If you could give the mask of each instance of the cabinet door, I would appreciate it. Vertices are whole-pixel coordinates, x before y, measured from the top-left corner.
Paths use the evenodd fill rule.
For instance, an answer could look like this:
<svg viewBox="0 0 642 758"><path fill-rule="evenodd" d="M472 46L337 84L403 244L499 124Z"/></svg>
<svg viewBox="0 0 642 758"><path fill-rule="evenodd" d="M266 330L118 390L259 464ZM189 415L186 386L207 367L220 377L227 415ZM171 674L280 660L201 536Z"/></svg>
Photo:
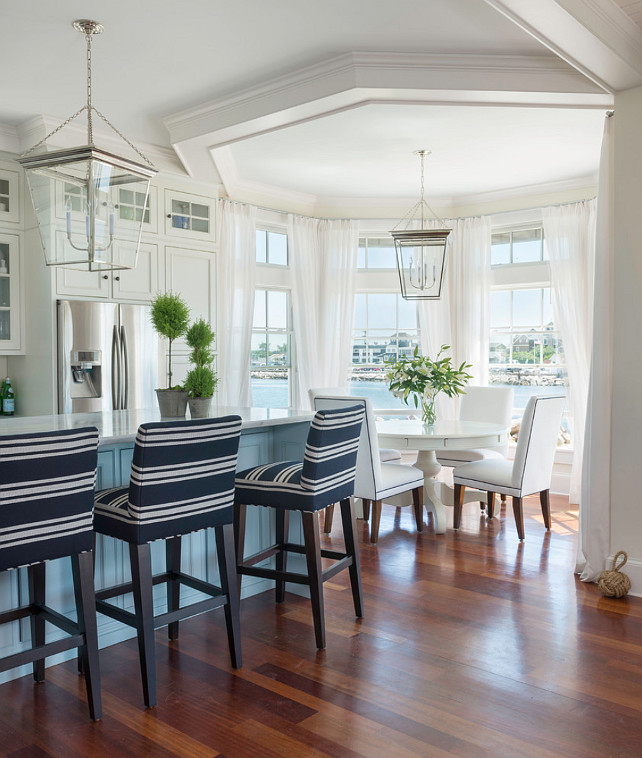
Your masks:
<svg viewBox="0 0 642 758"><path fill-rule="evenodd" d="M215 223L216 203L214 199L206 197L178 192L165 189L165 233L176 238L215 241Z"/></svg>
<svg viewBox="0 0 642 758"><path fill-rule="evenodd" d="M215 274L216 256L212 253L173 247L166 247L166 286L167 290L180 294L189 306L191 322L200 318L206 320L216 332L216 305ZM183 340L177 340L174 344L174 349L178 352L185 352L190 350Z"/></svg>
<svg viewBox="0 0 642 758"><path fill-rule="evenodd" d="M120 300L132 300L144 302L150 301L159 288L158 281L158 245L147 243L140 243L136 268L116 271L110 274L113 285L113 298ZM128 245L133 247L133 243L119 243L119 245Z"/></svg>
<svg viewBox="0 0 642 758"><path fill-rule="evenodd" d="M5 222L20 222L20 207L19 203L20 191L20 177L18 172L0 167L0 223Z"/></svg>
<svg viewBox="0 0 642 758"><path fill-rule="evenodd" d="M22 317L21 288L21 262L19 246L19 237L15 235L0 234L0 354L21 352L22 346L22 332L23 328Z"/></svg>

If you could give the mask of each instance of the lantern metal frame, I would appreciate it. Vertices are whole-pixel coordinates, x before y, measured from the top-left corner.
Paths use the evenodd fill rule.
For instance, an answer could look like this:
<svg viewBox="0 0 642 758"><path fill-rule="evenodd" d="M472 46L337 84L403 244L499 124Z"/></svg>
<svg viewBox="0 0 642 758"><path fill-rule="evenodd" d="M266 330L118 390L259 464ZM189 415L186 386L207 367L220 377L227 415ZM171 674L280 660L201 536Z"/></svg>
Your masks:
<svg viewBox="0 0 642 758"><path fill-rule="evenodd" d="M103 25L93 20L81 19L73 22L73 28L85 35L87 55L87 97L86 104L17 159L26 172L33 206L37 216L46 265L94 271L129 269L135 267L142 230L142 216L137 230L130 234L130 242L136 246L129 262L122 256L114 260L114 207L106 209L103 233L109 238L103 243L99 242L97 218L101 204L96 194L98 181L100 189L137 184L139 193L145 195L143 207L148 203L150 181L157 172L150 160L123 135L92 103L91 54L92 36L103 32ZM86 194L86 224L85 245L72 238L70 212L66 213L67 220L66 239L70 248L81 253L76 259L57 256L55 234L45 233L40 217L40 205L37 198L37 178L44 177L52 182L75 185L83 188ZM87 145L39 153L33 152L84 112L87 112ZM140 162L97 147L93 139L93 117L94 113L131 148L145 163ZM84 164L84 177L73 175L73 164ZM55 197L55 185L50 185L50 207L52 207L51 197Z"/></svg>
<svg viewBox="0 0 642 758"><path fill-rule="evenodd" d="M444 221L437 216L424 198L424 159L431 151L421 149L413 152L420 158L421 168L421 181L420 198L390 232L394 241L402 298L409 300L417 300L421 299L432 300L440 298L446 267L450 228L445 227ZM425 228L426 210L441 224L441 228ZM421 226L418 230L409 228L419 214ZM406 228L397 232L397 227L406 222ZM412 249L415 257L408 255Z"/></svg>

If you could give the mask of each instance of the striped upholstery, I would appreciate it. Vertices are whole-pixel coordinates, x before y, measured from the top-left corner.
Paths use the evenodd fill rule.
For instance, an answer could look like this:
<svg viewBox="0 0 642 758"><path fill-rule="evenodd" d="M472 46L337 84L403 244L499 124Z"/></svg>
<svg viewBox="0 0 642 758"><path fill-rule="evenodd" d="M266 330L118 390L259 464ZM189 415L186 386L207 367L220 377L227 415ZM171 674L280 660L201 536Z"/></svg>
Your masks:
<svg viewBox="0 0 642 758"><path fill-rule="evenodd" d="M93 549L92 511L97 459L98 431L93 426L79 429L20 435L0 436L0 571L71 555Z"/></svg>
<svg viewBox="0 0 642 758"><path fill-rule="evenodd" d="M316 511L350 496L353 492L356 467L356 459L364 411L362 406L351 406L343 409L318 411L312 421L307 440L303 462L288 461L258 466L240 472L236 478L236 492L235 499L238 504L274 506L297 510Z"/></svg>
<svg viewBox="0 0 642 758"><path fill-rule="evenodd" d="M222 418L143 424L138 428L129 487L106 490L97 493L95 501L94 526L97 532L138 544L233 522L234 481L241 427L240 416L227 416Z"/></svg>

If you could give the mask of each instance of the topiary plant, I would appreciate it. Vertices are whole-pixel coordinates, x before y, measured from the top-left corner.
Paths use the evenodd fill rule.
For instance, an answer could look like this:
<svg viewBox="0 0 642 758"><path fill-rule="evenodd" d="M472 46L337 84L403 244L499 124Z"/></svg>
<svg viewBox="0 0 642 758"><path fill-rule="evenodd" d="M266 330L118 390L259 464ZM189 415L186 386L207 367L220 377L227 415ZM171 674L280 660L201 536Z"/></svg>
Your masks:
<svg viewBox="0 0 642 758"><path fill-rule="evenodd" d="M187 331L189 323L189 308L180 295L172 292L155 295L151 303L151 320L155 331L168 339L168 389L180 389L180 387L172 387L172 344L174 340L184 335Z"/></svg>
<svg viewBox="0 0 642 758"><path fill-rule="evenodd" d="M185 381L184 387L189 393L191 397L212 397L218 380L212 367L214 357L211 348L211 344L215 336L208 323L201 318L192 324L186 335L186 341L192 349L189 359L195 367L189 371Z"/></svg>

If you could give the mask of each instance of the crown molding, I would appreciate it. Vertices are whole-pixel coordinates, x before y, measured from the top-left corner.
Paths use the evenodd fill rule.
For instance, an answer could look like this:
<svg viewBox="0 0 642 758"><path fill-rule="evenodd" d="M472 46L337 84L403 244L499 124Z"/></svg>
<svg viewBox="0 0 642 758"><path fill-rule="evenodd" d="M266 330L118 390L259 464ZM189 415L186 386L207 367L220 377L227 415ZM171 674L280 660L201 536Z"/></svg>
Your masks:
<svg viewBox="0 0 642 758"><path fill-rule="evenodd" d="M642 85L642 30L611 0L537 0L537 4L530 0L483 0L490 5L596 84L611 93Z"/></svg>
<svg viewBox="0 0 642 758"><path fill-rule="evenodd" d="M349 53L298 70L233 94L165 117L163 121L169 132L172 145L204 137L211 148L308 119L321 117L335 111L374 101L396 102L400 101L431 102L436 98L455 99L454 92L467 99L474 93L479 101L502 101L510 103L514 94L520 104L567 104L567 99L559 95L574 96L576 104L586 107L609 107L603 91L554 56L446 55L399 53Z"/></svg>
<svg viewBox="0 0 642 758"><path fill-rule="evenodd" d="M18 134L16 127L0 123L0 151L12 153L18 153L20 148Z"/></svg>
<svg viewBox="0 0 642 758"><path fill-rule="evenodd" d="M60 119L44 115L38 115L21 124L17 129L19 148L22 151L29 149L43 139L61 124ZM173 148L137 141L136 146L143 154L147 156L157 169L168 172L185 176L185 171ZM84 124L72 122L59 131L42 149L71 147L87 143L87 130ZM93 128L95 142L118 154L135 154L122 138L110 130Z"/></svg>

